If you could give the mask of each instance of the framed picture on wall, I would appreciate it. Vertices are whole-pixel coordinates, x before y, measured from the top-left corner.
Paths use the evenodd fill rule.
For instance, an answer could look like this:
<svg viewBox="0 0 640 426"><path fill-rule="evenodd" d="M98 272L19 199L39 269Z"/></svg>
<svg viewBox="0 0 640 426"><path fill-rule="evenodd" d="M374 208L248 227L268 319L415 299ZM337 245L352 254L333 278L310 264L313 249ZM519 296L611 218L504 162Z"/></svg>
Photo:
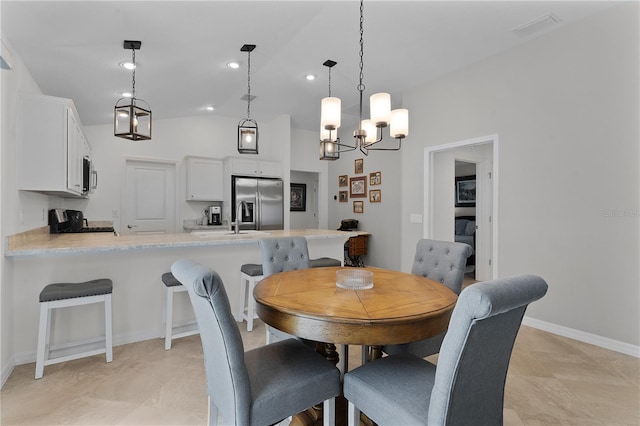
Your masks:
<svg viewBox="0 0 640 426"><path fill-rule="evenodd" d="M353 204L353 212L356 213L363 213L364 211L364 202L362 201L354 201Z"/></svg>
<svg viewBox="0 0 640 426"><path fill-rule="evenodd" d="M374 172L369 174L369 182L370 186L377 185L381 185L381 173L379 170L378 172Z"/></svg>
<svg viewBox="0 0 640 426"><path fill-rule="evenodd" d="M290 211L306 211L306 184L290 183Z"/></svg>
<svg viewBox="0 0 640 426"><path fill-rule="evenodd" d="M348 185L348 176L346 175L340 175L338 178L338 186L341 187L347 187Z"/></svg>
<svg viewBox="0 0 640 426"><path fill-rule="evenodd" d="M362 174L364 169L363 164L363 158L354 160L354 173L357 174Z"/></svg>
<svg viewBox="0 0 640 426"><path fill-rule="evenodd" d="M354 177L350 178L350 194L349 194L351 198L357 198L359 197L366 198L367 194L367 189L366 176L359 177Z"/></svg>
<svg viewBox="0 0 640 426"><path fill-rule="evenodd" d="M377 203L381 202L381 190L377 189L379 190L370 190L369 193L369 201L372 203Z"/></svg>
<svg viewBox="0 0 640 426"><path fill-rule="evenodd" d="M455 178L455 207L475 207L476 203L476 175L470 176L461 176Z"/></svg>
<svg viewBox="0 0 640 426"><path fill-rule="evenodd" d="M339 202L347 202L348 200L348 191L339 191Z"/></svg>

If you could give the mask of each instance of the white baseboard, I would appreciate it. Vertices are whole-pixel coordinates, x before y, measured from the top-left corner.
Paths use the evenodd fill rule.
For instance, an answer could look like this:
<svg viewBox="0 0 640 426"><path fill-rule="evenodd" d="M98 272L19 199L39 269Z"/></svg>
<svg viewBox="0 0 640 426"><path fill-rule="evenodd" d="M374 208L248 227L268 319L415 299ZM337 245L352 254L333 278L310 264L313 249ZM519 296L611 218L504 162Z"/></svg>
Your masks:
<svg viewBox="0 0 640 426"><path fill-rule="evenodd" d="M7 380L11 374L16 364L15 363L15 358L12 356L2 369L1 380L0 385L0 389L2 388Z"/></svg>
<svg viewBox="0 0 640 426"><path fill-rule="evenodd" d="M576 340L635 357L640 359L640 347L608 338L577 330L535 319L524 316L522 324L558 335Z"/></svg>

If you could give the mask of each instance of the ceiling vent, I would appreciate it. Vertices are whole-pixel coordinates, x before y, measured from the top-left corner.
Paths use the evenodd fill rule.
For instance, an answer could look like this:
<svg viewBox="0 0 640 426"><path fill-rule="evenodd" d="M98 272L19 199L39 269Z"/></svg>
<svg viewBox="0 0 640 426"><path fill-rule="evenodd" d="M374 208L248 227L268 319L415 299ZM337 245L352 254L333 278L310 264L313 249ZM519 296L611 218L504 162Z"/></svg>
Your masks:
<svg viewBox="0 0 640 426"><path fill-rule="evenodd" d="M511 31L521 37L528 37L536 33L542 32L560 23L561 19L557 16L553 14L548 14L516 27Z"/></svg>

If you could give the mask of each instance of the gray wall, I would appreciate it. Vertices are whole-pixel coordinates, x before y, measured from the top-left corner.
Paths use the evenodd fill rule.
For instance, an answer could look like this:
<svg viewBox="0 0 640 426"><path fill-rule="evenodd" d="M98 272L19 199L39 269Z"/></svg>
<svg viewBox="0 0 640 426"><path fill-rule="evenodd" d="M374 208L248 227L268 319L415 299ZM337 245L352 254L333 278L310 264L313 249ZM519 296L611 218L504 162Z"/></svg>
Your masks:
<svg viewBox="0 0 640 426"><path fill-rule="evenodd" d="M408 214L423 211L423 191L420 185L410 184L422 181L424 148L492 134L499 134L499 277L525 273L539 274L548 280L550 287L547 297L529 307L527 315L544 323L637 346L640 342L639 291L639 150L638 103L639 83L638 2L622 4L521 46L446 76L406 95L404 101L411 114L411 133L402 152L402 270L409 268L416 241L422 233L422 225L408 222Z"/></svg>

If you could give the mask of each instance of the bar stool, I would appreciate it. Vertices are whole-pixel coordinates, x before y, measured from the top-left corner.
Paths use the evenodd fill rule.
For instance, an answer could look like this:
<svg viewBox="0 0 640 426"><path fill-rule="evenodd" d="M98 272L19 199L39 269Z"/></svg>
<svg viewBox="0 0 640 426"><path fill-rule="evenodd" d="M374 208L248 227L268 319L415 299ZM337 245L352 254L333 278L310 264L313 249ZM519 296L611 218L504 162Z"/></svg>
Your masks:
<svg viewBox="0 0 640 426"><path fill-rule="evenodd" d="M244 264L241 266L240 281L240 303L236 318L237 322L247 321L247 331L253 331L253 320L258 318L255 307L255 301L253 298L253 291L256 284L264 278L261 264ZM341 266L341 261L327 257L322 257L317 259L310 259L310 267L318 267Z"/></svg>
<svg viewBox="0 0 640 426"><path fill-rule="evenodd" d="M162 275L161 279L165 286L166 292L165 323L165 350L171 349L173 339L194 335L199 333L198 328L179 333L173 333L173 298L175 293L183 292L187 293L187 289L175 278L171 272L167 272ZM195 321L185 325L197 324Z"/></svg>
<svg viewBox="0 0 640 426"><path fill-rule="evenodd" d="M258 318L255 309L255 301L253 297L253 291L256 284L264 278L261 264L244 264L241 266L240 279L240 303L236 319L237 322L247 321L247 331L253 331L253 320Z"/></svg>
<svg viewBox="0 0 640 426"><path fill-rule="evenodd" d="M40 316L36 360L35 379L43 378L44 366L104 353L106 354L106 362L112 362L112 281L108 279L98 279L80 283L56 283L45 286L39 295L40 309ZM52 309L89 304L104 303L105 319L105 348L78 353L54 358L50 358L50 335L51 313Z"/></svg>

